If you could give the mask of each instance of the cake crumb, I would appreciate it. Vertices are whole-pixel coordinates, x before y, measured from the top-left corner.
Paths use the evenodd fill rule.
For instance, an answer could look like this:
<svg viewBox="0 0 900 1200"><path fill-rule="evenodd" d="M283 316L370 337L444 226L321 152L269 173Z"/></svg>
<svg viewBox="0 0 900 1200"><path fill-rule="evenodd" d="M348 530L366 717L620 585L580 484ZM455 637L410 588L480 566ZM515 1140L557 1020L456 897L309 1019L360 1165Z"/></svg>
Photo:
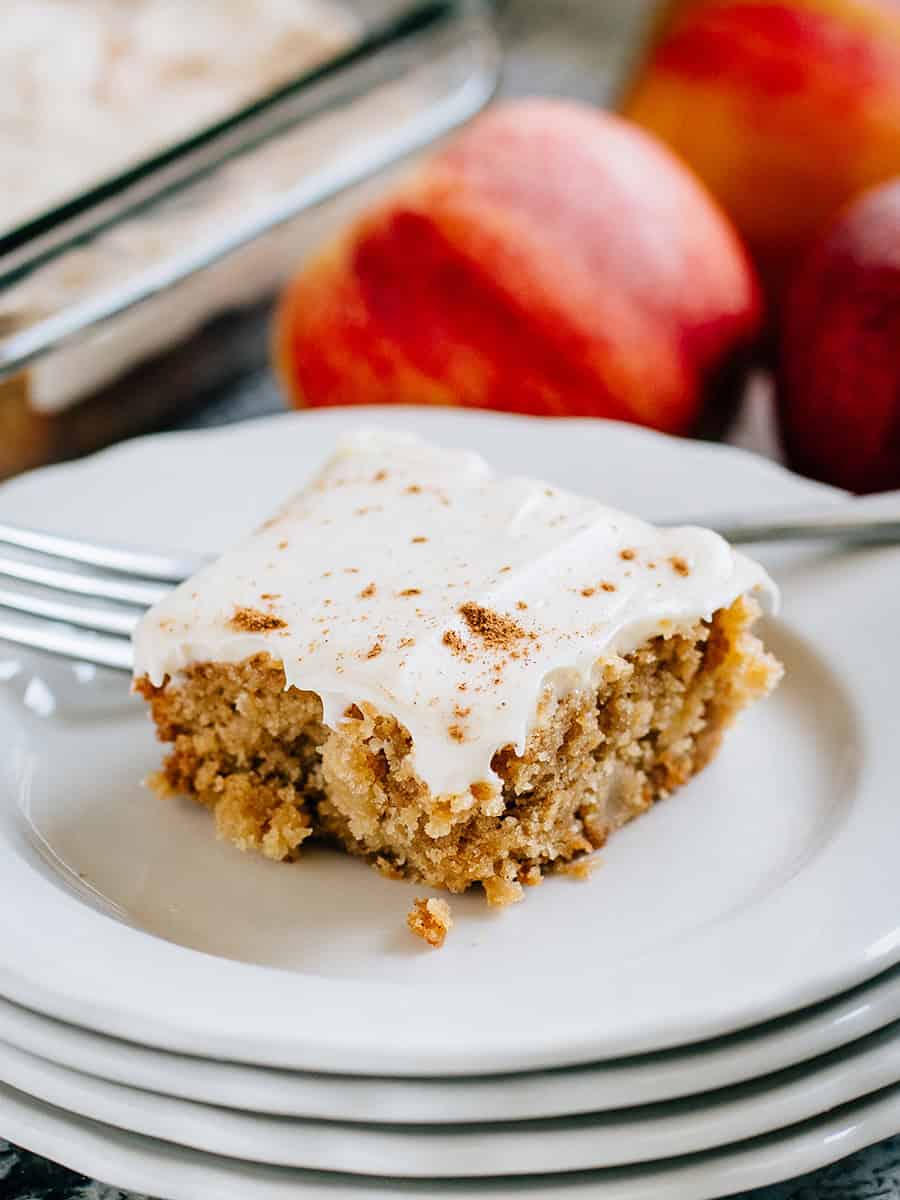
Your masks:
<svg viewBox="0 0 900 1200"><path fill-rule="evenodd" d="M523 897L523 889L521 884L515 881L509 881L499 876L492 876L481 881L486 895L488 904L493 907L500 907L519 902Z"/></svg>
<svg viewBox="0 0 900 1200"><path fill-rule="evenodd" d="M373 482L382 482L388 478L388 472L383 469L379 469L375 474L373 478Z"/></svg>
<svg viewBox="0 0 900 1200"><path fill-rule="evenodd" d="M588 880L600 864L600 860L595 856L585 856L568 862L558 863L555 868L557 872L582 881Z"/></svg>
<svg viewBox="0 0 900 1200"><path fill-rule="evenodd" d="M377 856L374 860L372 865L379 873L390 879L398 881L405 879L405 876L400 868L384 856Z"/></svg>
<svg viewBox="0 0 900 1200"><path fill-rule="evenodd" d="M273 601L281 598L281 593L261 593L260 599L268 601Z"/></svg>
<svg viewBox="0 0 900 1200"><path fill-rule="evenodd" d="M625 561L632 561L636 556L636 551L632 548L623 548L620 552L620 558Z"/></svg>
<svg viewBox="0 0 900 1200"><path fill-rule="evenodd" d="M402 597L406 597L413 596L421 594L421 589L416 587L411 587L401 591L399 594Z"/></svg>
<svg viewBox="0 0 900 1200"><path fill-rule="evenodd" d="M527 610L528 606L527 603L522 600L518 600L516 605L517 609L521 611Z"/></svg>
<svg viewBox="0 0 900 1200"><path fill-rule="evenodd" d="M411 647L415 645L415 639L412 637L404 637L400 639L398 644L399 648L403 649Z"/></svg>
<svg viewBox="0 0 900 1200"><path fill-rule="evenodd" d="M364 599L371 598L376 595L376 585L373 581L360 591L359 598Z"/></svg>
<svg viewBox="0 0 900 1200"><path fill-rule="evenodd" d="M407 494L420 494L423 490L422 486L418 484L410 484L405 490Z"/></svg>
<svg viewBox="0 0 900 1200"><path fill-rule="evenodd" d="M512 642L527 636L526 631L513 618L496 613L489 609L470 601L460 606L459 611L471 631L479 636L489 646L502 649L508 648Z"/></svg>
<svg viewBox="0 0 900 1200"><path fill-rule="evenodd" d="M442 947L447 933L453 924L450 906L445 900L437 898L417 898L407 915L407 924L412 933L426 941L433 949Z"/></svg>
<svg viewBox="0 0 900 1200"><path fill-rule="evenodd" d="M447 731L449 735L453 740L461 743L465 741L466 737L464 728L458 724L453 724L449 726Z"/></svg>
<svg viewBox="0 0 900 1200"><path fill-rule="evenodd" d="M681 556L675 555L670 557L669 562L675 572L681 576L686 577L690 574L690 567L687 561Z"/></svg>
<svg viewBox="0 0 900 1200"><path fill-rule="evenodd" d="M481 803L486 803L493 799L498 791L497 787L489 782L485 781L476 781L470 785L470 791L475 800Z"/></svg>
<svg viewBox="0 0 900 1200"><path fill-rule="evenodd" d="M284 540L279 541L277 545L278 550L282 550L287 549L289 544L287 540L283 539Z"/></svg>
<svg viewBox="0 0 900 1200"><path fill-rule="evenodd" d="M595 594L595 588L591 587L583 587L580 594L584 597L589 598Z"/></svg>
<svg viewBox="0 0 900 1200"><path fill-rule="evenodd" d="M366 654L366 659L372 659L380 655L383 649L381 642L376 641L369 649Z"/></svg>
<svg viewBox="0 0 900 1200"><path fill-rule="evenodd" d="M418 544L425 543L429 540L424 536L416 536L411 539L412 544Z"/></svg>
<svg viewBox="0 0 900 1200"><path fill-rule="evenodd" d="M234 613L228 622L231 628L239 632L266 632L287 627L287 622L276 615L248 607L235 607Z"/></svg>
<svg viewBox="0 0 900 1200"><path fill-rule="evenodd" d="M615 584L609 581L604 581L599 585L603 591L608 593L617 591L617 589Z"/></svg>

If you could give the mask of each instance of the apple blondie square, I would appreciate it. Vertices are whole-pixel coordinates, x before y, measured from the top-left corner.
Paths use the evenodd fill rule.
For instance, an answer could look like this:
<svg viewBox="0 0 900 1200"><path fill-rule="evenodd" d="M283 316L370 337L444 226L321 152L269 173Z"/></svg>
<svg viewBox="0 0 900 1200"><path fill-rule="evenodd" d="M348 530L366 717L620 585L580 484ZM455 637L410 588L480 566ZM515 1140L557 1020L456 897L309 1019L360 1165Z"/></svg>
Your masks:
<svg viewBox="0 0 900 1200"><path fill-rule="evenodd" d="M155 786L165 793L188 796L212 810L219 835L278 860L295 859L314 838L367 858L382 872L459 892L479 883L492 905L513 902L548 869L576 861L603 844L612 832L687 781L710 760L737 712L775 686L782 670L751 630L762 609L776 604L776 589L762 569L708 529L658 527L542 482L496 475L478 455L430 446L414 437L364 432L345 439L320 474L247 540L175 590L147 613L135 635L136 688L148 699L159 738L172 746Z"/></svg>

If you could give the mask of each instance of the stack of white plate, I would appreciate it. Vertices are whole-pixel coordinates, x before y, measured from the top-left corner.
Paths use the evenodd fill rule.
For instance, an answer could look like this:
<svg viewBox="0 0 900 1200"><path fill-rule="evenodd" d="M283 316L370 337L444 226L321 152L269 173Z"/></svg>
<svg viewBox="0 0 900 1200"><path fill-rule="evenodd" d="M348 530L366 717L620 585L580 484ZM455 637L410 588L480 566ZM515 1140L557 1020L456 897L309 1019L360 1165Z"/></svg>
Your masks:
<svg viewBox="0 0 900 1200"><path fill-rule="evenodd" d="M320 849L290 867L242 855L214 839L208 814L187 803L158 801L140 785L159 757L143 712L120 678L0 652L0 1062L0 1135L107 1182L175 1200L441 1195L705 1199L799 1174L900 1130L900 934L900 909L896 596L900 551L793 548L763 555L783 587L783 613L765 632L788 671L779 692L740 721L718 761L687 788L614 837L589 881L553 877L513 909L493 913L475 894L453 900L455 927L438 953L408 934L403 917L420 887L387 881L353 859ZM272 419L233 430L145 439L92 459L24 478L0 490L0 518L132 543L209 550L233 540L298 485L359 413L330 412ZM365 423L414 429L447 444L476 446L501 468L541 475L658 519L848 501L750 454L596 422L547 423L480 414L367 410Z"/></svg>

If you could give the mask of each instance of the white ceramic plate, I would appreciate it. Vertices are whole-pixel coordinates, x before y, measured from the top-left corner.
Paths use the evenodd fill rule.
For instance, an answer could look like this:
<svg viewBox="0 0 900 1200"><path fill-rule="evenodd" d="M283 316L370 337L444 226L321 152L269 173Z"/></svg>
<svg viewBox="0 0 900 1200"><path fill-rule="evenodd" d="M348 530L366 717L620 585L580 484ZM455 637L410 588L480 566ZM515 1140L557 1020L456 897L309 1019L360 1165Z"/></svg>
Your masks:
<svg viewBox="0 0 900 1200"><path fill-rule="evenodd" d="M849 993L792 1017L725 1038L677 1050L587 1066L524 1074L440 1079L407 1079L301 1073L222 1062L170 1053L106 1037L0 1000L0 1038L36 1056L91 1076L158 1093L244 1111L370 1123L440 1124L522 1120L622 1109L696 1094L761 1077L831 1052L900 1019L900 968Z"/></svg>
<svg viewBox="0 0 900 1200"><path fill-rule="evenodd" d="M795 1127L750 1142L686 1158L561 1176L490 1180L424 1181L339 1175L270 1166L214 1156L123 1131L64 1112L0 1084L0 1119L5 1135L30 1151L48 1156L77 1171L119 1187L174 1200L304 1200L356 1200L377 1195L382 1200L500 1200L504 1197L533 1197L538 1200L710 1200L812 1171L895 1133L900 1124L900 1087L895 1087Z"/></svg>
<svg viewBox="0 0 900 1200"><path fill-rule="evenodd" d="M3 691L0 719L4 740L0 843L0 992L37 1010L145 1044L264 1065L370 1074L472 1074L553 1066L660 1049L729 1032L820 1000L884 970L900 957L894 698L900 651L893 627L899 549L848 554L815 550L781 556L785 616L767 634L789 669L783 687L739 724L718 762L687 789L616 836L589 883L553 878L521 904L498 915L473 894L454 901L454 933L438 955L415 942L404 928L404 915L419 887L390 883L351 858L319 850L293 868L241 855L212 837L207 813L187 803L159 803L138 785L159 757L140 707L109 682L83 683L70 668L24 665ZM215 549L253 525L325 457L338 431L362 422L416 429L445 443L477 446L502 468L536 473L655 516L825 501L834 495L743 452L665 439L636 429L598 422L549 422L449 410L302 413L216 432L145 439L74 465L43 471L0 489L0 518L141 543Z"/></svg>
<svg viewBox="0 0 900 1200"><path fill-rule="evenodd" d="M83 1075L0 1042L0 1077L8 1085L62 1109L136 1133L228 1157L319 1170L411 1178L516 1176L629 1165L705 1151L791 1126L900 1081L900 1030L894 1026L846 1049L774 1077L680 1101L596 1115L514 1123L446 1126L437 1128L340 1123L244 1113L157 1094Z"/></svg>

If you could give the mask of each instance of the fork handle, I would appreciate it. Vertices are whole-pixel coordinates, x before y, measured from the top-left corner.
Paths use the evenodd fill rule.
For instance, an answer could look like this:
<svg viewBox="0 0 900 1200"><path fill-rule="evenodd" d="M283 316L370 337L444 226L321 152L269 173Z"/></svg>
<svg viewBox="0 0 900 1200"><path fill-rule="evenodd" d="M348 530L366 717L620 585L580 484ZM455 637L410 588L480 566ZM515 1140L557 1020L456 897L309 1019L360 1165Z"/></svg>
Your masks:
<svg viewBox="0 0 900 1200"><path fill-rule="evenodd" d="M744 517L705 518L696 523L711 527L732 543L739 544L801 540L836 540L852 544L888 544L900 542L900 513L876 514L869 510L854 512L852 505L837 505L832 509L767 516L763 514Z"/></svg>

